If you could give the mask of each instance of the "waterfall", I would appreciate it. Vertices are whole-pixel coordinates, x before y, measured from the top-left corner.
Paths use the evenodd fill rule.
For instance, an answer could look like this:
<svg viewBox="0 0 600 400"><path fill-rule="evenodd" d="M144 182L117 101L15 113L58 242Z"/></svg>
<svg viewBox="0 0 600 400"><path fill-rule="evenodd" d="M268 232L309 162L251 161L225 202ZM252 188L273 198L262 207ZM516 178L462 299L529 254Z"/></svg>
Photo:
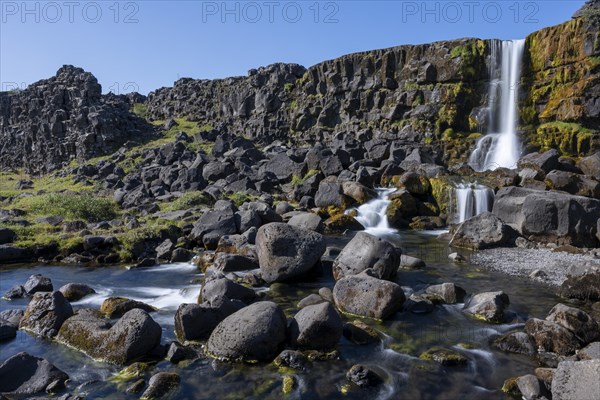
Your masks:
<svg viewBox="0 0 600 400"><path fill-rule="evenodd" d="M460 223L474 216L486 211L490 211L493 204L494 196L494 192L489 188L483 185L477 184L467 184L461 183L455 188L456 202L455 208L456 206L455 222Z"/></svg>
<svg viewBox="0 0 600 400"><path fill-rule="evenodd" d="M515 168L521 153L521 145L517 136L518 110L518 92L521 73L522 56L524 51L525 40L504 41L492 40L491 44L490 61L490 76L488 110L489 117L488 134L479 140L470 157L469 163L475 171L495 170L500 167Z"/></svg>
<svg viewBox="0 0 600 400"><path fill-rule="evenodd" d="M394 233L397 231L390 227L386 213L388 205L390 204L389 195L397 190L395 189L396 188L377 189L378 197L360 206L354 210L358 213L354 218L365 227L365 232L366 232L375 236L381 236Z"/></svg>

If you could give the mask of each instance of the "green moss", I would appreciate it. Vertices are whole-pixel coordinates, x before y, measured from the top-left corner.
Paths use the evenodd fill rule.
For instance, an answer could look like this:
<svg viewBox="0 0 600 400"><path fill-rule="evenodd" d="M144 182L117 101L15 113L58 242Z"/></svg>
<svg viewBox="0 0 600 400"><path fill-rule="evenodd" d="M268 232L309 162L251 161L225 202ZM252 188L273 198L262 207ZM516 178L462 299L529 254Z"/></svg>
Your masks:
<svg viewBox="0 0 600 400"><path fill-rule="evenodd" d="M283 377L283 383L282 390L285 395L287 395L291 394L294 390L296 388L297 384L296 380L294 376L287 375Z"/></svg>
<svg viewBox="0 0 600 400"><path fill-rule="evenodd" d="M194 191L192 192L187 192L173 201L167 203L163 203L160 205L161 211L168 211L187 210L191 208L194 208L205 205L209 205L213 203L212 198L203 192L199 191Z"/></svg>
<svg viewBox="0 0 600 400"><path fill-rule="evenodd" d="M295 186L298 186L303 184L310 178L318 174L320 170L313 169L311 169L302 177L295 175L293 176L291 181L290 183Z"/></svg>
<svg viewBox="0 0 600 400"><path fill-rule="evenodd" d="M258 199L256 196L250 195L246 193L240 192L235 192L237 193L228 194L223 197L233 202L238 207L247 202L250 202L255 201Z"/></svg>
<svg viewBox="0 0 600 400"><path fill-rule="evenodd" d="M284 89L286 93L290 93L292 92L294 88L294 84L292 83L285 83L284 85Z"/></svg>
<svg viewBox="0 0 600 400"><path fill-rule="evenodd" d="M434 361L440 364L447 366L462 366L466 365L468 361L466 357L461 354L457 352L446 349L439 347L434 347L422 353L419 357L420 359Z"/></svg>
<svg viewBox="0 0 600 400"><path fill-rule="evenodd" d="M131 109L131 112L140 117L146 119L148 115L148 107L146 104L142 103L134 103Z"/></svg>
<svg viewBox="0 0 600 400"><path fill-rule="evenodd" d="M50 193L37 196L27 197L21 197L13 203L14 207L26 210L33 215L42 216L58 215L63 217L68 220L84 220L90 222L95 222L109 220L113 219L117 217L117 204L111 199L95 196L91 194L57 193Z"/></svg>
<svg viewBox="0 0 600 400"><path fill-rule="evenodd" d="M559 150L562 155L578 157L588 155L598 144L593 141L598 134L592 130L575 123L571 123L557 121L543 124L537 128L530 139L530 143L534 146L538 147L541 151L545 151L554 148Z"/></svg>

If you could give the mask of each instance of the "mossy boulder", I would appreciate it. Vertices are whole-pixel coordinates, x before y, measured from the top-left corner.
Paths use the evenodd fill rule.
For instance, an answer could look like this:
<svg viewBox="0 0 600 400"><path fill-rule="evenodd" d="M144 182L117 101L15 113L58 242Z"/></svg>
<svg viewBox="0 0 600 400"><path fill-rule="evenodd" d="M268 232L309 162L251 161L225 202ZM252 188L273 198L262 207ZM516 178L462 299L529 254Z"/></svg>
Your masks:
<svg viewBox="0 0 600 400"><path fill-rule="evenodd" d="M147 312L153 312L158 310L156 308L145 303L130 299L121 297L109 297L103 301L101 306L100 311L104 316L111 319L118 318L122 316L127 312L133 309L139 309L143 310Z"/></svg>
<svg viewBox="0 0 600 400"><path fill-rule="evenodd" d="M364 230L364 226L359 222L351 215L347 214L338 214L329 218L324 222L326 234L339 234L345 232L346 230L355 231L360 231Z"/></svg>
<svg viewBox="0 0 600 400"><path fill-rule="evenodd" d="M413 217L417 215L417 200L405 189L400 189L390 195L390 203L386 211L386 215L390 224L395 227L403 227Z"/></svg>
<svg viewBox="0 0 600 400"><path fill-rule="evenodd" d="M466 366L469 360L463 355L455 351L450 350L440 347L434 347L422 353L419 357L421 359L434 361L442 365L447 366Z"/></svg>

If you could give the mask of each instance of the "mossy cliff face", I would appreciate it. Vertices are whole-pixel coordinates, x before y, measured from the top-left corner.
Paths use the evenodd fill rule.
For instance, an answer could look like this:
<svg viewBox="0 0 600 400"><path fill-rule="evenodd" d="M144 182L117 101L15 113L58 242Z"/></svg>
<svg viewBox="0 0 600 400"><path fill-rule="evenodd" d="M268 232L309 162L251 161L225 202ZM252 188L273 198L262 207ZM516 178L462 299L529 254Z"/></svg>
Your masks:
<svg viewBox="0 0 600 400"><path fill-rule="evenodd" d="M577 157L591 153L600 148L600 15L586 12L582 17L571 20L563 24L538 31L527 37L527 49L525 59L524 82L525 100L522 105L521 115L528 146L530 150L557 148L563 155Z"/></svg>

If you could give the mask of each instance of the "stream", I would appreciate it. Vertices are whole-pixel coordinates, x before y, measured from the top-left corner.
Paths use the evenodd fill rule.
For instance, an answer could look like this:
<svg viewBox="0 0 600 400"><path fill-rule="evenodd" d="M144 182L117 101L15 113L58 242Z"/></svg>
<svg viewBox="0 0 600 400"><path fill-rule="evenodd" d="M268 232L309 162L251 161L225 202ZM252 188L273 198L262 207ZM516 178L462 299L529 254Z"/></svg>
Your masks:
<svg viewBox="0 0 600 400"><path fill-rule="evenodd" d="M350 399L478 399L502 399L506 396L499 390L506 378L531 373L535 365L534 360L525 356L503 353L490 348L489 341L492 336L521 327L523 321L530 317L543 317L559 300L549 289L532 282L473 267L468 263L454 264L446 258L450 250L445 242L436 239L436 233L402 231L384 234L386 238L402 247L403 253L422 258L427 264L426 270L400 271L397 280L407 292L421 289L430 284L453 282L462 287L469 293L504 290L509 296L514 317L510 324L492 325L471 319L461 312L462 304L437 306L433 312L424 314L401 312L382 323L366 320L380 333L381 343L363 346L354 345L343 337L338 345L340 360L313 362L307 372L295 372L298 384L294 392L286 397L292 399L321 399L342 397L341 391L346 384L345 373L355 362L373 367L385 377L385 385L371 391L349 390L344 397ZM73 303L74 308L98 307L107 296L124 296L145 302L161 309L151 315L163 328L162 343L174 340L173 316L180 303L196 301L203 275L192 264L173 264L130 270L118 266L95 268L71 266L22 266L11 268L3 267L0 273L0 292L4 292L14 285L23 283L30 275L40 273L52 279L55 290L69 282L87 283L99 293ZM191 362L176 365L164 360L157 364L154 371L176 371L182 376L181 384L176 396L180 399L282 399L282 375L274 365L234 365L199 359ZM138 398L123 392L127 384L105 381L120 369L109 364L94 361L82 353L55 342L40 339L18 330L17 338L0 344L0 363L22 350L47 359L70 376L68 390L94 398L119 399ZM268 295L283 308L289 318L295 314L298 300L324 286L333 287L335 280L328 274L313 282L292 284L273 284ZM462 353L470 359L467 367L445 367L418 358L419 354L433 346L444 346ZM11 301L0 300L0 310L26 307L27 299ZM341 247L350 240L350 236L329 237L328 245Z"/></svg>

